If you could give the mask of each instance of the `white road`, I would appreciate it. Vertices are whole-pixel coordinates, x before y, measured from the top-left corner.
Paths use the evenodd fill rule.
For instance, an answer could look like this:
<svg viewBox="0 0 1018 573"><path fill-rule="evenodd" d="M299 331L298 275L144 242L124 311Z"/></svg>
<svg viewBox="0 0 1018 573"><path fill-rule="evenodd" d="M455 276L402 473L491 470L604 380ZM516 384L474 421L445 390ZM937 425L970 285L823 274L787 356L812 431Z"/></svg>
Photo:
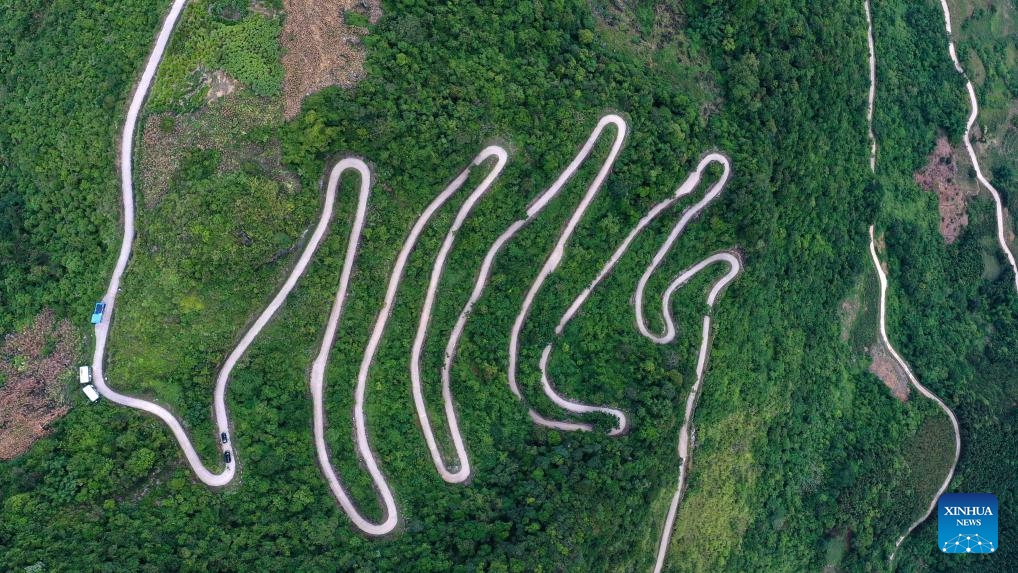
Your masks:
<svg viewBox="0 0 1018 573"><path fill-rule="evenodd" d="M867 21L868 33L869 66L870 84L868 96L868 133L871 144L871 152L870 163L871 171L875 173L877 150L877 145L873 129L873 124L874 108L876 93L876 62L874 34L872 20L871 9L869 0L864 0L864 9Z"/></svg>
<svg viewBox="0 0 1018 573"><path fill-rule="evenodd" d="M963 140L969 156L977 175L977 180L987 188L994 200L996 207L997 230L998 240L1012 268L1016 290L1018 290L1018 263L1007 242L1004 209L1001 196L992 184L985 178L971 142L971 130L978 118L979 111L978 102L973 84L968 78L957 56L956 49L951 36L952 32L951 16L947 0L941 0L945 21L945 26L948 38L948 51L956 69L965 79L971 105L971 112L968 119Z"/></svg>
<svg viewBox="0 0 1018 573"><path fill-rule="evenodd" d="M332 491L355 526L370 536L390 534L398 525L398 512L392 490L381 471L376 457L370 446L364 410L369 373L390 317L406 264L421 234L436 211L463 186L470 174L470 168L462 172L428 206L413 226L398 255L386 289L383 305L377 316L361 362L356 385L353 417L357 451L368 471L384 505L385 519L380 523L372 523L359 512L342 485L331 464L325 438L324 385L326 369L345 301L363 227L370 187L368 174L363 172L357 212L351 231L339 286L319 352L313 363L310 377L314 417L313 428L318 460ZM422 319L426 324L440 279L442 265L457 231L476 203L500 174L508 156L503 148L494 146L484 149L471 164L476 167L493 156L496 160L494 168L463 204L444 244L429 287ZM440 471L444 469L434 439L422 397L418 403L418 412ZM334 196L339 177L348 162L360 162L348 159L337 164L330 175L328 196ZM420 377L416 382L415 394L420 391ZM450 424L455 427L454 412ZM447 410L453 409L449 400ZM325 209L331 212L331 204Z"/></svg>
<svg viewBox="0 0 1018 573"><path fill-rule="evenodd" d="M233 368L275 313L283 304L305 271L328 229L333 214L336 194L341 174L349 169L358 172L361 181L358 206L350 236L346 261L320 353L313 365L310 383L313 397L315 443L319 461L333 492L356 526L370 535L383 535L392 531L399 521L392 493L369 446L363 409L367 374L384 330L406 261L421 232L433 213L466 181L470 170L464 171L428 208L415 225L401 252L391 279L384 305L371 336L358 378L354 414L357 448L381 496L387 514L382 524L373 524L361 516L342 487L329 461L324 436L325 422L323 400L324 372L345 298L364 221L371 180L370 169L361 159L347 158L336 164L331 172L319 221L299 260L283 285L228 357L218 375L213 400L215 420L218 432L230 435L225 396ZM204 483L211 486L225 486L235 477L238 460L231 441L221 445L223 452L232 452L232 460L218 473L207 468L201 460L180 421L160 405L116 392L107 384L104 373L105 350L121 280L130 259L134 235L135 210L133 187L133 144L139 115L175 25L186 4L186 0L176 0L163 24L141 78L133 95L124 126L121 145L121 176L124 213L124 233L119 256L103 301L107 306L103 321L95 327L96 343L93 359L93 375L96 388L111 402L148 412L157 416L171 429L195 475ZM463 222L473 205L490 186L503 168L507 158L505 149L489 146L475 160L473 165L479 165L489 157L497 158L495 168L461 210L440 257L439 272L456 231ZM437 279L429 288L429 307L434 298ZM427 418L426 411L420 410L423 420ZM455 416L450 423L455 427Z"/></svg>
<svg viewBox="0 0 1018 573"><path fill-rule="evenodd" d="M615 126L616 132L611 148L601 167L563 229L551 253L543 265L527 293L510 332L508 375L509 386L514 395L522 401L522 396L517 383L517 368L520 333L533 303L545 280L559 265L563 256L565 247L583 216L605 181L623 145L629 127L623 118L611 113L600 120L583 146L565 170L528 210L524 225L536 217L561 190L588 157L605 129L611 125ZM530 416L537 424L563 430L590 430L590 424L554 421L545 418L532 409L528 409ZM620 411L612 408L584 406L550 396L559 406L574 411L599 411L615 417L624 425L625 415Z"/></svg>
<svg viewBox="0 0 1018 573"><path fill-rule="evenodd" d="M130 258L135 231L134 226L135 212L132 175L133 163L132 152L138 117L176 23L188 0L175 0L164 22L130 104L121 138L121 150L120 161L124 223L124 233L120 251L108 288L102 300L107 304L104 318L95 328L96 342L92 362L94 383L101 394L111 402L146 411L157 416L167 424L180 444L187 460L200 480L211 486L222 486L231 481L235 474L236 458L217 474L204 466L181 424L168 410L154 403L118 393L107 385L104 374L104 357L108 334L122 277ZM220 432L229 432L226 407L223 398L229 373L243 349L239 353L235 352L225 365L216 389L214 405L217 427ZM228 451L228 443L223 451Z"/></svg>
<svg viewBox="0 0 1018 573"><path fill-rule="evenodd" d="M285 282L226 359L218 375L212 403L217 432L231 435L225 396L233 368L292 292L329 229L341 176L346 171L357 171L360 181L358 200L337 293L309 380L313 399L313 432L318 461L335 497L356 527L373 537L388 534L398 526L399 517L394 495L369 444L364 408L369 372L385 331L408 259L432 216L469 179L469 167L432 201L414 225L400 250L363 356L357 378L353 416L356 448L385 507L382 523L373 523L360 514L332 467L325 438L324 390L327 365L343 310L365 220L372 173L363 160L351 157L339 161L330 171L321 214L312 235ZM533 221L559 193L592 151L605 128L615 126L615 139L608 155L527 294L510 336L509 383L514 394L522 400L515 378L519 334L531 306L545 279L558 267L570 237L606 179L627 135L625 119L611 113L602 118L578 154L551 186L527 208L526 217L513 223L492 245L483 262L470 297L459 316L448 341L441 374L444 409L458 460L448 468L435 438L424 398L420 361L439 284L456 235L478 201L487 193L507 163L507 152L497 145L486 148L472 161L471 168L495 159L490 171L461 206L435 260L412 350L410 373L414 403L431 456L442 478L451 484L465 481L471 472L451 393L450 373L460 338L475 303L483 294L498 252L516 233ZM187 0L175 0L164 22L129 106L121 141L121 185L124 214L124 233L119 255L103 300L107 304L104 319L95 327L96 343L93 358L93 376L96 387L111 402L151 413L167 423L196 476L209 486L225 486L235 477L238 458L231 440L219 447L233 456L217 473L204 465L179 420L159 404L115 392L107 383L104 373L105 350L121 280L131 256L134 235L133 146L138 118L170 38ZM593 290L607 276L635 238L655 217L698 186L703 170L713 161L723 164L724 173L699 202L685 211L639 281L636 298L637 325L643 335L659 343L668 343L676 336L669 303L672 293L705 268L716 263L728 264L730 272L714 284L707 298L711 309L720 291L741 271L738 256L728 252L717 253L681 273L667 288L662 298L666 334L654 335L646 328L642 310L644 286L689 222L721 192L731 172L727 157L710 153L673 196L655 206L633 229L594 281L583 291L560 321L555 333L559 336ZM696 382L688 398L678 449L682 461L678 487L667 518L658 555L657 570L661 568L683 487L691 446L689 435L695 402L701 389L710 336L710 313L704 319ZM554 391L545 373L552 346L546 346L540 364L545 392L555 403L574 413L601 411L619 419L614 435L626 429L626 414L613 408L588 406L562 398ZM590 425L549 420L530 410L536 423L567 430L590 430Z"/></svg>
<svg viewBox="0 0 1018 573"><path fill-rule="evenodd" d="M430 281L411 353L411 387L415 406L430 454L440 476L448 483L461 483L467 480L472 472L459 424L451 391L451 369L455 354L455 345L447 349L441 373L443 404L456 455L456 461L451 468L446 464L437 442L427 410L423 393L423 382L420 364L437 291L449 252L454 244L457 233L475 205L490 188L502 171L508 159L506 151L499 146L491 146L480 153L474 162L474 166L493 156L496 160L496 165L488 175L462 205L443 242L432 269ZM459 341L468 316L461 314L450 337L450 341ZM474 292L479 296L483 293L488 275L482 272L475 281Z"/></svg>
<svg viewBox="0 0 1018 573"><path fill-rule="evenodd" d="M879 328L881 338L893 357L898 363L906 374L911 384L925 397L935 402L947 415L953 427L954 435L954 460L941 486L933 498L925 514L918 519L909 527L908 531L899 538L895 545L895 551L909 534L930 516L936 508L938 499L947 489L953 477L960 454L961 449L960 430L958 422L954 413L938 396L921 384L912 372L908 365L893 347L888 337L886 329L886 297L888 286L888 282L876 251L874 233L874 227L870 225L870 253L878 275L880 285ZM893 551L889 559L894 560L895 553Z"/></svg>
<svg viewBox="0 0 1018 573"><path fill-rule="evenodd" d="M939 498L949 486L959 459L961 446L959 425L955 415L942 400L920 383L907 364L891 344L886 332L886 294L888 286L887 280L876 251L874 237L874 227L870 225L870 253L880 281L880 300L879 311L880 335L885 345L906 374L910 382L923 396L936 402L952 423L955 441L955 454L953 463L939 490L933 498L926 513L910 525L906 533L899 537L890 556L890 561L894 559L897 549L912 531L927 519L935 509ZM869 0L865 0L864 3L869 31L869 44L870 88L868 117L871 142L871 170L875 172L876 156L876 143L873 132L872 126L876 76L876 62L873 37L873 28ZM970 129L977 113L976 102L972 84L968 81L968 88L972 100L974 112L970 118L965 137L965 142L978 174L978 166L969 139L968 129ZM957 70L963 73L954 51L954 45L949 41L949 48ZM1000 216L1001 203L996 191L986 183L997 201L998 213L998 222L1002 220ZM948 34L950 34L950 18L945 1L944 6ZM1001 242L1006 252L1010 256L1006 243Z"/></svg>
<svg viewBox="0 0 1018 573"><path fill-rule="evenodd" d="M594 290L608 276L639 234L662 213L699 186L704 172L711 163L719 163L724 168L721 176L697 203L685 210L639 280L634 298L637 327L642 335L659 344L666 344L674 340L676 332L671 312L671 298L674 292L707 267L720 263L728 265L729 271L713 285L707 296L708 307L712 309L720 292L741 272L741 262L733 252L716 253L682 272L671 282L662 295L662 310L666 331L661 335L654 334L647 328L643 310L646 285L689 223L723 191L730 176L730 161L724 155L712 153L705 156L683 184L669 197L652 207L620 244L592 282L577 296L561 318L555 330L556 337L561 336L566 326L576 315ZM481 276L486 281L491 262L504 242L536 216L572 177L589 155L606 127L613 124L617 131L612 146L591 184L568 220L555 245L528 291L510 333L508 382L514 395L522 400L517 380L517 368L520 333L535 299L547 278L560 264L571 236L600 189L620 151L628 129L624 119L614 114L601 119L573 160L547 191L543 193L527 212L527 218L516 223L496 242L485 261ZM691 427L695 406L701 390L710 341L711 318L709 313L703 317L701 345L697 363L697 379L687 399L684 420L679 437L680 474L659 542L654 572L660 572L664 564L677 510L684 492L686 473L691 456ZM625 413L614 408L584 404L561 396L554 388L547 372L553 342L544 347L539 363L542 390L554 404L573 414L600 412L617 418L616 427L608 433L617 436L627 430L628 422ZM551 420L529 408L529 415L537 424L562 430L592 430L591 424L569 421ZM461 316L464 320L476 298L472 298Z"/></svg>

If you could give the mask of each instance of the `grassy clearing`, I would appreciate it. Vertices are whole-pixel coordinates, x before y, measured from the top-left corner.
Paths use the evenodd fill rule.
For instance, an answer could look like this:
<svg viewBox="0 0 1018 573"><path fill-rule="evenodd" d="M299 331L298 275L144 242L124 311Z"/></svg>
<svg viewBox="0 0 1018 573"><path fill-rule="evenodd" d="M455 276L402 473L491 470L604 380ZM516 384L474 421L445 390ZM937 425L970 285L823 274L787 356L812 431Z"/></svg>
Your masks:
<svg viewBox="0 0 1018 573"><path fill-rule="evenodd" d="M849 307L856 309L852 315L842 312L842 336L847 339L853 352L859 355L865 355L867 351L879 338L879 284L876 272L869 260L868 253L865 253L868 264L863 272L859 275L848 299Z"/></svg>
<svg viewBox="0 0 1018 573"><path fill-rule="evenodd" d="M213 71L221 69L259 96L276 96L282 89L283 69L280 61L281 51L278 40L282 25L282 17L248 10L247 3L228 0L197 0L187 6L159 70L159 76L149 96L147 107L150 112L175 111L194 111L200 107L208 94L209 82Z"/></svg>

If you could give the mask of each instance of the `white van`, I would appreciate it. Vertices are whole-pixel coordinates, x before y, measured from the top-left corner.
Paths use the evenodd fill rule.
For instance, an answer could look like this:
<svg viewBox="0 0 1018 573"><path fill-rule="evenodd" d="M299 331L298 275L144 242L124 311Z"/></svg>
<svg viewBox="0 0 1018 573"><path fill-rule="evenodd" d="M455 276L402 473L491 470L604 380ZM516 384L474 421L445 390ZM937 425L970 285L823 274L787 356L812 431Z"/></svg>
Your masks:
<svg viewBox="0 0 1018 573"><path fill-rule="evenodd" d="M94 386L89 384L82 387L83 391L88 398L90 402L96 402L100 397Z"/></svg>
<svg viewBox="0 0 1018 573"><path fill-rule="evenodd" d="M88 384L92 382L92 375L90 366L81 366L79 369L79 384Z"/></svg>

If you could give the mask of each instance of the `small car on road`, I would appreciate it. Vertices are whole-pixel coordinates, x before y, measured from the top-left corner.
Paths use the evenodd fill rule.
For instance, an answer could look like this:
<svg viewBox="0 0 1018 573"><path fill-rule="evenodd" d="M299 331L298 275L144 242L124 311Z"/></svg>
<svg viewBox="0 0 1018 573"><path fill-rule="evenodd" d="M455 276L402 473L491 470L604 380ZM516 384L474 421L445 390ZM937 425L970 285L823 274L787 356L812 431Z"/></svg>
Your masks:
<svg viewBox="0 0 1018 573"><path fill-rule="evenodd" d="M91 324L99 324L102 320L106 307L106 303L102 302L97 302L94 309L91 319Z"/></svg>
<svg viewBox="0 0 1018 573"><path fill-rule="evenodd" d="M232 459L231 453L230 451L226 451L225 453L224 451L224 460L227 464L231 463Z"/></svg>
<svg viewBox="0 0 1018 573"><path fill-rule="evenodd" d="M228 436L226 432L221 432L221 443L225 444L228 443Z"/></svg>

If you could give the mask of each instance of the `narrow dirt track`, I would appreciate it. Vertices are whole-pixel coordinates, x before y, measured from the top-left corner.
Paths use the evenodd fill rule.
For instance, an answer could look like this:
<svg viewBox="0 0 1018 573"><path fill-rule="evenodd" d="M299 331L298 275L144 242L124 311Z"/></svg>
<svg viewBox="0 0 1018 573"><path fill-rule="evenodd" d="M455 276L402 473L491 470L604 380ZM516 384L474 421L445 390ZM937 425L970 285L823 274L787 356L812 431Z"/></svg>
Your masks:
<svg viewBox="0 0 1018 573"><path fill-rule="evenodd" d="M730 270L713 285L707 297L708 311L703 317L701 340L696 369L697 378L686 401L683 424L680 430L678 449L680 468L677 486L670 504L658 549L654 572L659 573L663 568L678 507L684 494L687 470L692 457L692 420L696 404L702 389L711 340L712 312L718 295L741 271L741 260L732 252L722 252L710 256L680 274L667 289L663 298L664 309L668 309L668 301L672 292L702 270L714 264L727 264Z"/></svg>
<svg viewBox="0 0 1018 573"><path fill-rule="evenodd" d="M324 387L325 372L346 297L363 227L369 193L368 179L363 176L357 212L351 232L339 286L319 352L312 366L310 381L313 399L314 435L319 463L332 491L355 526L369 535L378 536L390 533L398 526L398 513L392 491L380 469L375 455L370 446L364 410L369 373L390 317L406 264L429 220L466 181L470 173L469 168L463 172L431 202L413 226L398 255L386 289L383 305L378 314L362 359L356 383L353 417L357 450L366 467L383 502L386 517L381 524L372 523L361 515L345 490L331 465L325 440ZM478 166L491 157L497 158L495 167L470 196L461 208L450 232L452 238L478 200L488 189L501 172L506 162L507 154L501 147L493 146L482 151L473 161L472 166ZM344 160L333 169L329 184L330 194L334 194L344 162L357 160ZM429 284L427 299L433 301L441 273L440 265ZM427 427L426 435L430 435L430 424L426 410L419 409L423 428ZM426 321L430 316L430 305L426 303L426 314L421 317ZM446 242L451 249L452 240L447 236ZM444 256L440 255L440 262L444 264Z"/></svg>
<svg viewBox="0 0 1018 573"><path fill-rule="evenodd" d="M120 168L124 223L124 233L118 258L107 290L102 300L106 303L106 316L95 328L96 341L92 360L93 378L96 387L105 398L115 403L148 412L158 417L169 426L197 477L204 483L211 486L221 486L231 482L235 473L236 459L225 465L223 472L215 473L204 466L181 424L168 410L154 403L118 393L107 385L104 375L104 355L109 331L122 276L129 262L135 231L135 211L132 172L133 168L133 144L139 115L175 25L188 0L175 0L164 22L130 104L121 138ZM225 402L223 398L230 371L240 355L235 351L224 365L215 390L214 406L217 429L221 432L228 432L228 420ZM243 339L238 347L241 355L245 348ZM260 330L256 323L251 330ZM266 313L272 314L267 307Z"/></svg>
<svg viewBox="0 0 1018 573"><path fill-rule="evenodd" d="M444 410L458 460L452 469L447 466L439 448L427 410L423 393L423 379L420 364L438 286L441 280L448 254L454 244L457 233L469 215L476 202L485 194L500 174L507 161L507 153L502 147L493 146L483 150L473 164L477 165L489 157L496 157L496 166L468 198L459 211L443 242L433 266L429 285L411 352L411 388L415 406L425 439L436 468L443 480L449 483L461 483L467 480L472 472L456 413L451 390L451 371L456 349L454 342L461 336L468 314L461 314L450 337L450 345L447 349L441 373ZM481 296L486 285L487 275L483 273L476 279L474 292Z"/></svg>

